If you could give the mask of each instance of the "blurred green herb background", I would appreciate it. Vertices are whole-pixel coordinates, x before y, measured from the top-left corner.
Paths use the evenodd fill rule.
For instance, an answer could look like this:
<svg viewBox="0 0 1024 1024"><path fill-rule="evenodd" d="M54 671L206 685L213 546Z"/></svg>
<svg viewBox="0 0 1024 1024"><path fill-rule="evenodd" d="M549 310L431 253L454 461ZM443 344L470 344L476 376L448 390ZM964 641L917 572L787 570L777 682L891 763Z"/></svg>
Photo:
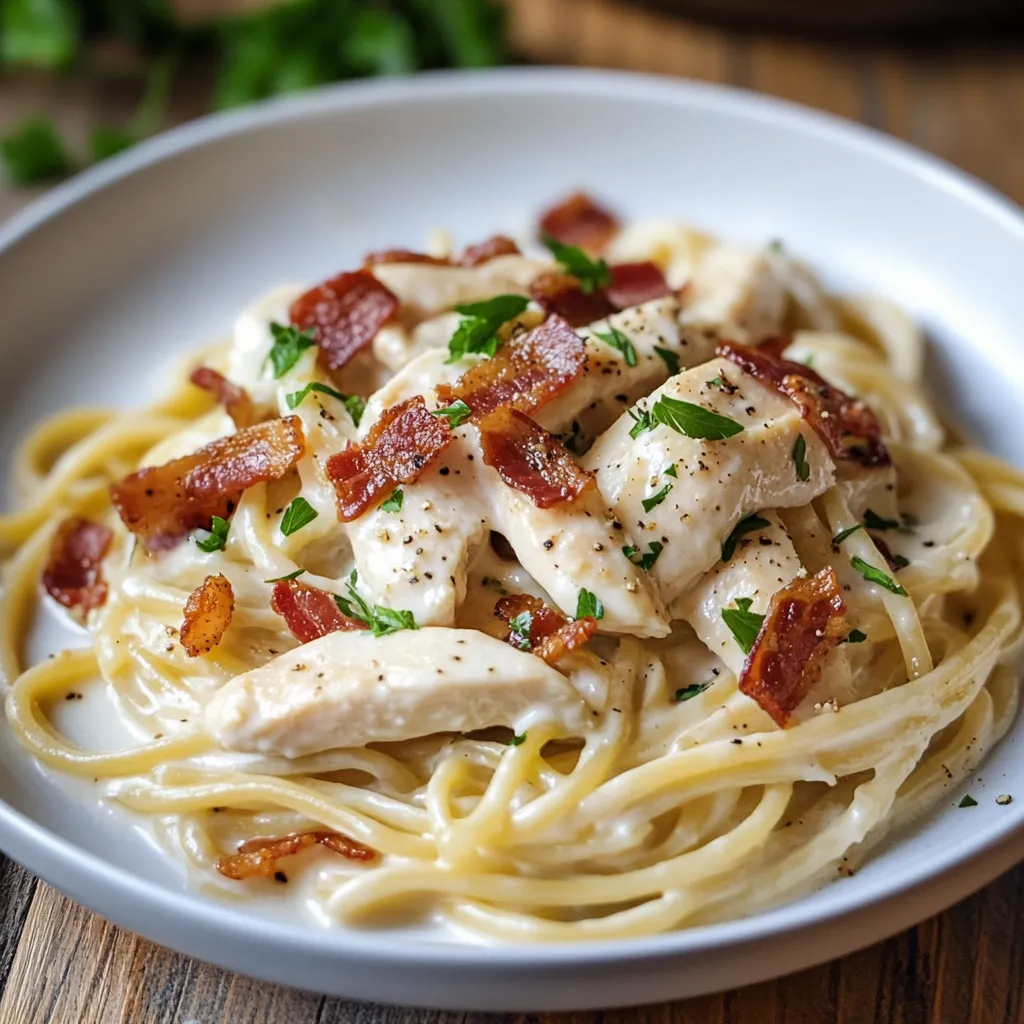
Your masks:
<svg viewBox="0 0 1024 1024"><path fill-rule="evenodd" d="M46 112L35 113L0 138L0 157L7 182L23 185L60 178L87 164L110 157L164 126L174 81L198 62L214 67L209 103L211 109L230 107L343 79L409 73L428 68L489 66L505 61L503 10L497 0L284 0L226 18L179 17L171 0L0 0L0 73L23 68L56 75L109 73L110 54L131 55L128 65L141 77L141 98L133 117L124 125L93 125L87 155L72 153Z"/></svg>

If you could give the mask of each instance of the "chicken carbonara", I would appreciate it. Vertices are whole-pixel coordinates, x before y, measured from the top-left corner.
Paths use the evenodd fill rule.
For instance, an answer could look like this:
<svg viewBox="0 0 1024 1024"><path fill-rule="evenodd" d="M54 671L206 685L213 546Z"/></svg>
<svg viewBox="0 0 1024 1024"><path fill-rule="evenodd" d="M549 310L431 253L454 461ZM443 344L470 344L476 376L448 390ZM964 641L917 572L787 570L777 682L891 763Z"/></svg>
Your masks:
<svg viewBox="0 0 1024 1024"><path fill-rule="evenodd" d="M38 426L16 455L17 511L0 519L0 545L8 558L0 622L7 719L17 738L41 763L96 783L100 796L144 817L196 886L232 898L285 897L324 923L377 924L415 918L438 919L479 940L554 941L637 936L745 915L853 871L870 847L965 776L1007 730L1017 703L1024 478L996 458L950 443L921 385L922 338L903 312L881 299L831 295L779 242L753 251L662 220L625 225L583 194L546 211L529 254L500 234L458 252L440 240L429 254L389 249L313 287L280 287L241 315L231 339L192 358L168 399L145 412L68 411ZM26 668L23 645L41 599L77 622L91 642ZM124 734L120 746L84 742L63 725L82 703Z"/></svg>

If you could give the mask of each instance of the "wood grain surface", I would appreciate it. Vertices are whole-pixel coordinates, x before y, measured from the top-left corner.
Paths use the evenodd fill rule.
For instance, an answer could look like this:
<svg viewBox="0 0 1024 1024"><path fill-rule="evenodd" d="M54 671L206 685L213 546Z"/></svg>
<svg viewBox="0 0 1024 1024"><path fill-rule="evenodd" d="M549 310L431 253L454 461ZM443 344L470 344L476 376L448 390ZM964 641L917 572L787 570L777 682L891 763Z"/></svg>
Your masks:
<svg viewBox="0 0 1024 1024"><path fill-rule="evenodd" d="M736 33L679 20L608 0L512 0L512 27L515 49L533 61L629 68L738 85L798 101L871 125L940 155L1024 203L1024 39L962 34L899 45L861 40L854 44ZM356 1004L261 983L179 956L115 927L73 903L14 864L0 859L0 1024L246 1024L437 1024L459 1021L481 1024L492 1017L402 1010ZM912 930L843 959L772 982L680 1003L630 1010L534 1018L576 1024L826 1024L1024 1024L1024 869L1023 865L969 899ZM81 83L22 79L0 82L0 126L44 104L74 133L96 118L115 119L130 112L133 97L83 87ZM201 84L185 84L177 98L176 119L185 119L202 109ZM30 193L0 191L0 217L23 205Z"/></svg>

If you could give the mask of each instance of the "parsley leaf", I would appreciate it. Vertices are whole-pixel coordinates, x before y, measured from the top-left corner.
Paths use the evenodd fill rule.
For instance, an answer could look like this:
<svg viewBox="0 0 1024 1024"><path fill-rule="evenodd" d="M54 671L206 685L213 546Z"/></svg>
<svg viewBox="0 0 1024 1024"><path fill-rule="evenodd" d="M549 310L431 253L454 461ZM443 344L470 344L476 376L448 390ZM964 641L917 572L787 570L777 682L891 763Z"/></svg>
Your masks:
<svg viewBox="0 0 1024 1024"><path fill-rule="evenodd" d="M678 704L692 699L705 691L713 685L714 681L713 679L706 682L690 684L675 691L675 700Z"/></svg>
<svg viewBox="0 0 1024 1024"><path fill-rule="evenodd" d="M278 577L265 580L264 582L268 584L285 581L284 582L295 580L304 574L307 570L303 568L300 568L291 573Z"/></svg>
<svg viewBox="0 0 1024 1024"><path fill-rule="evenodd" d="M304 497L298 495L287 507L281 521L280 528L283 535L290 536L310 523L318 517L318 513Z"/></svg>
<svg viewBox="0 0 1024 1024"><path fill-rule="evenodd" d="M514 735L507 745L517 747L523 744L527 738L527 733Z"/></svg>
<svg viewBox="0 0 1024 1024"><path fill-rule="evenodd" d="M728 562L734 553L738 542L741 536L770 526L769 521L755 514L747 517L737 523L721 546L721 556L723 562Z"/></svg>
<svg viewBox="0 0 1024 1024"><path fill-rule="evenodd" d="M654 351L663 361L666 365L670 376L674 376L680 372L680 362L677 354L670 350L659 346L654 346Z"/></svg>
<svg viewBox="0 0 1024 1024"><path fill-rule="evenodd" d="M354 569L346 582L346 588L350 597L346 598L334 594L334 599L340 611L349 618L361 622L377 637L408 629L418 629L413 613L407 610L396 610L377 605L372 606L356 591L357 573Z"/></svg>
<svg viewBox="0 0 1024 1024"><path fill-rule="evenodd" d="M592 617L599 620L604 617L604 606L600 599L593 593L585 589L581 589L578 596L578 600L575 617L577 619Z"/></svg>
<svg viewBox="0 0 1024 1024"><path fill-rule="evenodd" d="M458 427L472 415L472 411L469 405L460 399L458 399L449 406L442 408L433 411L433 415L446 418L451 428Z"/></svg>
<svg viewBox="0 0 1024 1024"><path fill-rule="evenodd" d="M978 804L977 800L968 794L963 797L958 806L960 808L967 808L977 806Z"/></svg>
<svg viewBox="0 0 1024 1024"><path fill-rule="evenodd" d="M649 512L654 508L662 503L672 489L673 484L666 484L663 488L653 495L642 500L642 505L645 512Z"/></svg>
<svg viewBox="0 0 1024 1024"><path fill-rule="evenodd" d="M139 140L133 133L128 130L113 126L105 125L95 125L90 132L90 152L94 162L100 162L113 156L135 145Z"/></svg>
<svg viewBox="0 0 1024 1024"><path fill-rule="evenodd" d="M609 323L607 332L602 333L595 329L592 334L621 353L627 366L634 368L637 364L637 355L635 347L629 338L620 330Z"/></svg>
<svg viewBox="0 0 1024 1024"><path fill-rule="evenodd" d="M875 513L872 509L868 508L865 513L864 518L864 525L867 529L871 529L883 532L889 529L899 529L901 525L898 520L884 518Z"/></svg>
<svg viewBox="0 0 1024 1024"><path fill-rule="evenodd" d="M867 638L867 634L858 629L853 629L846 638L846 642L851 643L860 643L866 641Z"/></svg>
<svg viewBox="0 0 1024 1024"><path fill-rule="evenodd" d="M858 523L856 525L843 529L832 538L831 544L834 546L838 546L848 537L862 528L862 525Z"/></svg>
<svg viewBox="0 0 1024 1024"><path fill-rule="evenodd" d="M729 418L715 413L698 405L669 397L664 395L653 404L652 413L656 422L665 425L683 435L696 439L719 440L731 437L743 431L744 427L739 423Z"/></svg>
<svg viewBox="0 0 1024 1024"><path fill-rule="evenodd" d="M657 560L663 548L663 543L656 541L652 541L648 546L649 549L647 553L641 555L639 549L634 546L630 545L622 547L622 552L631 563L638 566L643 570L649 572ZM635 557L640 555L639 559Z"/></svg>
<svg viewBox="0 0 1024 1024"><path fill-rule="evenodd" d="M310 393L314 392L328 395L344 403L348 398L339 391L329 386L315 381L307 383L301 390L286 394L286 402L289 409L293 410L299 406Z"/></svg>
<svg viewBox="0 0 1024 1024"><path fill-rule="evenodd" d="M738 644L745 654L749 654L755 643L766 616L749 611L753 599L747 598L738 598L734 600L737 608L724 608L721 613L723 620L732 633Z"/></svg>
<svg viewBox="0 0 1024 1024"><path fill-rule="evenodd" d="M22 186L65 176L74 170L74 165L61 140L52 121L43 117L32 117L22 122L16 130L0 139L0 153L8 180L14 185Z"/></svg>
<svg viewBox="0 0 1024 1024"><path fill-rule="evenodd" d="M889 575L866 562L858 556L854 556L851 561L852 567L867 581L878 585L898 596L908 596L908 592L900 585L895 582Z"/></svg>
<svg viewBox="0 0 1024 1024"><path fill-rule="evenodd" d="M678 476L677 468L675 463L671 463L668 468L663 471L663 474L675 478L679 477Z"/></svg>
<svg viewBox="0 0 1024 1024"><path fill-rule="evenodd" d="M211 553L224 549L230 528L230 522L219 516L212 516L210 531L205 531L205 536L195 536L195 541L198 548L205 553Z"/></svg>
<svg viewBox="0 0 1024 1024"><path fill-rule="evenodd" d="M267 358L272 365L274 378L279 379L294 367L304 350L316 344L315 329L301 330L292 325L282 325L272 321L269 326L273 342Z"/></svg>
<svg viewBox="0 0 1024 1024"><path fill-rule="evenodd" d="M502 342L497 333L503 324L523 313L529 304L524 296L505 294L482 302L457 306L454 310L463 317L449 341L449 357L447 363L454 363L467 354L495 355Z"/></svg>
<svg viewBox="0 0 1024 1024"><path fill-rule="evenodd" d="M629 433L630 437L634 439L638 438L641 434L653 430L655 425L653 416L650 411L639 406L635 408L627 410L630 417L634 420L634 424Z"/></svg>
<svg viewBox="0 0 1024 1024"><path fill-rule="evenodd" d="M68 0L6 0L0 6L0 61L11 66L21 65L44 69L64 68L72 62L78 45L78 19L74 4Z"/></svg>
<svg viewBox="0 0 1024 1024"><path fill-rule="evenodd" d="M581 292L589 294L612 283L612 277L608 265L603 259L591 259L582 248L575 246L567 245L548 235L543 235L541 241L549 250L566 273L577 278Z"/></svg>
<svg viewBox="0 0 1024 1024"><path fill-rule="evenodd" d="M395 488L389 498L382 502L380 506L381 511L396 513L400 512L402 508L404 497L404 491L400 488Z"/></svg>
<svg viewBox="0 0 1024 1024"><path fill-rule="evenodd" d="M510 633L511 644L522 651L529 651L533 648L530 638L533 622L533 614L529 611L523 611L515 616L509 621Z"/></svg>
<svg viewBox="0 0 1024 1024"><path fill-rule="evenodd" d="M810 467L806 459L806 441L802 433L799 433L795 441L792 450L792 460L794 464L797 479L801 481L807 481L810 476Z"/></svg>

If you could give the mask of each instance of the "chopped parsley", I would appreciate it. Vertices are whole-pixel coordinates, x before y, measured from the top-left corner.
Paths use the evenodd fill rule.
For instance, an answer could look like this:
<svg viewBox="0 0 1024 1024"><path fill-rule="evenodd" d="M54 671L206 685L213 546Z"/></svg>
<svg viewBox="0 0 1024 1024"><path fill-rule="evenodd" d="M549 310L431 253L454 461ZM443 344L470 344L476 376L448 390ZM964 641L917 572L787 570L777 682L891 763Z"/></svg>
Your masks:
<svg viewBox="0 0 1024 1024"><path fill-rule="evenodd" d="M878 585L898 596L908 596L908 592L887 574L881 570L876 568L857 556L853 556L851 563L852 567L867 581Z"/></svg>
<svg viewBox="0 0 1024 1024"><path fill-rule="evenodd" d="M717 414L698 405L669 397L663 396L654 403L651 411L655 421L668 427L683 435L696 439L719 440L731 437L743 431L744 427L739 423L727 417Z"/></svg>
<svg viewBox="0 0 1024 1024"><path fill-rule="evenodd" d="M637 364L637 354L634 346L630 339L620 330L609 323L607 332L593 331L594 336L603 341L614 349L621 353L627 366L634 368Z"/></svg>
<svg viewBox="0 0 1024 1024"><path fill-rule="evenodd" d="M219 516L212 516L210 531L206 531L204 536L195 536L195 541L198 548L205 553L211 553L224 549L230 528L230 522Z"/></svg>
<svg viewBox="0 0 1024 1024"><path fill-rule="evenodd" d="M379 507L383 512L397 513L401 511L405 494L401 488L395 488L391 494Z"/></svg>
<svg viewBox="0 0 1024 1024"><path fill-rule="evenodd" d="M663 543L654 541L649 544L647 553L641 554L640 549L632 545L622 546L622 552L630 562L645 571L650 571L663 549Z"/></svg>
<svg viewBox="0 0 1024 1024"><path fill-rule="evenodd" d="M533 613L529 611L524 611L514 616L509 622L510 632L509 639L512 645L521 650L529 652L532 648L532 643L530 638L533 622Z"/></svg>
<svg viewBox="0 0 1024 1024"><path fill-rule="evenodd" d="M744 534L763 529L770 526L769 521L760 516L754 514L738 522L721 546L722 562L728 562L735 552L738 541Z"/></svg>
<svg viewBox="0 0 1024 1024"><path fill-rule="evenodd" d="M675 463L671 463L669 467L663 470L663 474L675 478L679 477L678 476L677 468Z"/></svg>
<svg viewBox="0 0 1024 1024"><path fill-rule="evenodd" d="M678 703L686 702L701 694L713 685L714 681L713 679L706 682L690 684L675 691L674 699Z"/></svg>
<svg viewBox="0 0 1024 1024"><path fill-rule="evenodd" d="M549 250L566 273L577 278L581 291L587 294L611 284L612 278L608 265L603 259L591 259L584 250L576 246L567 245L548 235L543 235L541 241Z"/></svg>
<svg viewBox="0 0 1024 1024"><path fill-rule="evenodd" d="M860 643L867 640L867 634L858 629L853 629L846 638L846 642L851 643Z"/></svg>
<svg viewBox="0 0 1024 1024"><path fill-rule="evenodd" d="M74 161L66 149L52 121L47 117L33 116L21 123L17 129L0 140L0 152L7 178L13 186L21 186L65 176L74 171Z"/></svg>
<svg viewBox="0 0 1024 1024"><path fill-rule="evenodd" d="M298 495L287 507L281 521L280 528L283 535L290 536L316 519L319 514L304 497Z"/></svg>
<svg viewBox="0 0 1024 1024"><path fill-rule="evenodd" d="M575 617L577 620L590 617L600 620L604 617L604 606L600 599L593 593L585 589L581 589L579 593Z"/></svg>
<svg viewBox="0 0 1024 1024"><path fill-rule="evenodd" d="M856 525L843 529L833 537L831 542L833 546L838 546L848 537L862 528L862 525L858 523Z"/></svg>
<svg viewBox="0 0 1024 1024"><path fill-rule="evenodd" d="M807 481L810 476L810 466L806 459L806 441L803 434L799 433L795 441L791 453L797 479L801 481Z"/></svg>
<svg viewBox="0 0 1024 1024"><path fill-rule="evenodd" d="M292 581L298 578L306 572L306 569L300 568L291 573L278 577L265 580L264 582L269 584L271 583Z"/></svg>
<svg viewBox="0 0 1024 1024"><path fill-rule="evenodd" d="M350 415L354 423L357 427L365 410L365 400L359 396L355 395L347 396L330 386L314 381L308 383L300 390L286 395L286 402L289 409L293 410L299 406L310 393L314 392L328 395L343 403Z"/></svg>
<svg viewBox="0 0 1024 1024"><path fill-rule="evenodd" d="M627 410L630 417L634 420L634 424L629 433L631 438L635 439L644 433L653 430L655 425L653 417L650 411L639 406L635 408Z"/></svg>
<svg viewBox="0 0 1024 1024"><path fill-rule="evenodd" d="M350 597L346 598L334 594L334 599L340 611L349 618L361 622L377 637L408 629L418 629L413 613L407 610L396 610L377 605L371 605L356 591L357 573L354 569L346 582L346 588Z"/></svg>
<svg viewBox="0 0 1024 1024"><path fill-rule="evenodd" d="M901 526L900 521L881 517L870 508L866 510L864 517L864 526L868 529L880 531L884 532L889 529L899 529Z"/></svg>
<svg viewBox="0 0 1024 1024"><path fill-rule="evenodd" d="M651 496L642 500L642 505L645 512L649 512L654 508L662 503L673 488L673 484L667 484L658 491L658 492Z"/></svg>
<svg viewBox="0 0 1024 1024"><path fill-rule="evenodd" d="M967 808L977 806L978 802L969 794L963 797L958 806L960 808Z"/></svg>
<svg viewBox="0 0 1024 1024"><path fill-rule="evenodd" d="M472 411L469 405L460 399L458 399L449 406L442 408L433 411L433 415L447 419L450 427L454 428L459 426L472 415Z"/></svg>
<svg viewBox="0 0 1024 1024"><path fill-rule="evenodd" d="M517 747L523 744L527 738L527 733L514 735L508 742L509 746Z"/></svg>
<svg viewBox="0 0 1024 1024"><path fill-rule="evenodd" d="M680 372L680 362L677 354L666 348L658 346L654 346L654 352L660 357L667 367L670 376L674 376Z"/></svg>
<svg viewBox="0 0 1024 1024"><path fill-rule="evenodd" d="M481 302L456 306L455 311L461 315L462 319L449 341L449 357L446 363L454 363L468 354L481 354L491 357L495 355L501 344L498 332L502 325L524 312L528 305L528 299L522 296L506 294Z"/></svg>
<svg viewBox="0 0 1024 1024"><path fill-rule="evenodd" d="M721 375L705 382L708 387L724 391L727 389L726 380Z"/></svg>
<svg viewBox="0 0 1024 1024"><path fill-rule="evenodd" d="M751 598L735 598L736 608L724 608L721 613L723 620L732 633L738 644L745 654L749 654L755 643L766 616L749 611L753 602Z"/></svg>
<svg viewBox="0 0 1024 1024"><path fill-rule="evenodd" d="M316 345L315 329L301 330L292 325L282 325L272 321L269 326L273 341L267 360L272 364L274 378L279 379L295 366L303 352L308 348Z"/></svg>

